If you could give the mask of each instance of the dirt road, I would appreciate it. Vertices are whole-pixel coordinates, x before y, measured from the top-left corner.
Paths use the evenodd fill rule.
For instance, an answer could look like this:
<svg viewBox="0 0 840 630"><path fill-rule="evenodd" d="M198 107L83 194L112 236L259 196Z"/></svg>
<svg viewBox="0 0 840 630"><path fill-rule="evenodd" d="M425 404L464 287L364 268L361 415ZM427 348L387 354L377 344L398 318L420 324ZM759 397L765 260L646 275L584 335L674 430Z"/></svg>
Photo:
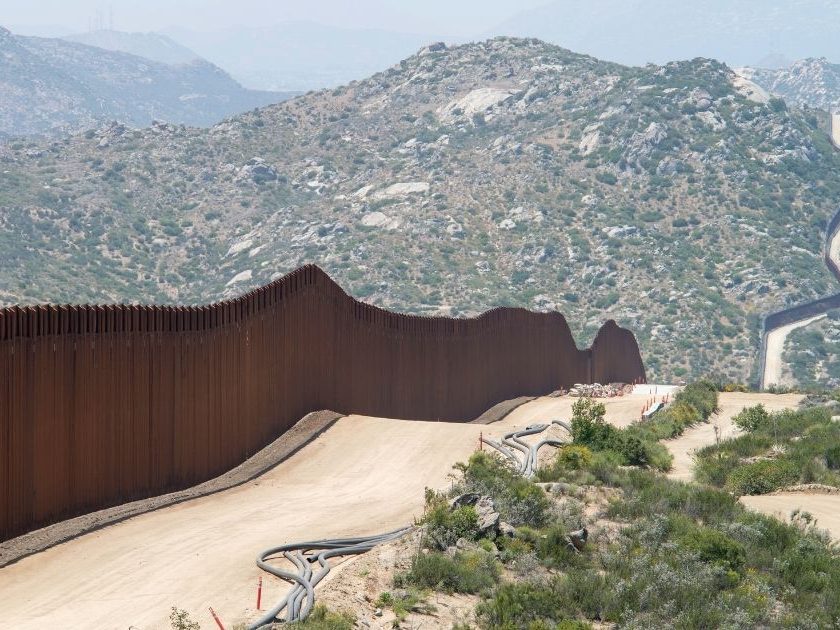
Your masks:
<svg viewBox="0 0 840 630"><path fill-rule="evenodd" d="M825 318L827 314L821 314L816 316L786 325L773 330L767 334L766 345L766 356L763 380L764 386L779 385L783 384L783 355L785 343L790 333L798 329Z"/></svg>
<svg viewBox="0 0 840 630"><path fill-rule="evenodd" d="M741 497L741 502L749 508L774 516L785 522L789 521L792 512L797 509L803 510L808 512L817 519L817 527L828 531L834 539L840 540L840 495L805 492L803 493L782 493L770 495Z"/></svg>
<svg viewBox="0 0 840 630"><path fill-rule="evenodd" d="M553 419L569 419L573 398L542 398L524 405L500 422L490 426L376 419L358 416L345 417L302 450L257 480L227 491L142 515L67 542L0 570L0 629L24 630L44 627L147 630L168 627L167 616L172 605L186 610L205 628L215 627L208 610L211 605L228 627L254 618L255 593L259 572L253 559L262 548L299 540L380 532L403 525L422 513L425 487L446 487L452 464L465 460L477 445L479 433L497 438L510 429ZM608 418L621 426L639 417L646 395L606 400ZM287 587L278 581L265 581L263 602L277 600Z"/></svg>
<svg viewBox="0 0 840 630"><path fill-rule="evenodd" d="M82 537L23 560L0 571L0 628L19 630L30 628L165 628L170 606L187 609L204 628L215 627L207 608L212 605L228 627L245 620L248 605L253 608L259 571L253 563L258 551L269 546L312 538L382 532L405 524L422 513L424 486L445 486L452 464L467 457L476 445L481 425L395 421L352 416L342 419L302 451L257 480L235 489L146 514ZM286 588L278 582L266 581L262 601L273 602Z"/></svg>
<svg viewBox="0 0 840 630"><path fill-rule="evenodd" d="M538 398L517 408L502 421L490 426L494 427L499 426L518 428L531 424L555 420L562 420L569 421L571 417L571 408L577 398L565 396L557 398L547 397ZM624 427L639 419L646 401L650 400L653 396L637 394L622 397L599 399L606 407L606 420L617 426Z"/></svg>
<svg viewBox="0 0 840 630"><path fill-rule="evenodd" d="M689 429L676 439L663 442L674 457L673 467L668 476L674 479L685 481L692 481L693 454L696 449L715 443L715 427L720 432L720 439L726 439L737 434L738 430L732 422L732 418L745 408L762 403L769 412L789 408L795 408L803 397L799 395L778 395L762 393L720 393L719 398L720 411L712 417L709 423L702 424Z"/></svg>

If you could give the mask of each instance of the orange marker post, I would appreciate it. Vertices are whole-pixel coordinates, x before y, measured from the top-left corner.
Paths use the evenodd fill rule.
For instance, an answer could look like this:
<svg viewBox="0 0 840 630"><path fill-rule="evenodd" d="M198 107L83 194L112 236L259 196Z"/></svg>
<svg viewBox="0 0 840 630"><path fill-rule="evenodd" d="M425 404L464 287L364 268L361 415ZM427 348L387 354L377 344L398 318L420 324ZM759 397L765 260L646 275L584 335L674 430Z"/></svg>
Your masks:
<svg viewBox="0 0 840 630"><path fill-rule="evenodd" d="M261 604L262 582L262 576L260 576L258 584L256 606L257 610L261 610Z"/></svg>
<svg viewBox="0 0 840 630"><path fill-rule="evenodd" d="M225 630L224 626L212 607L210 607L209 610L212 616L220 630Z"/></svg>

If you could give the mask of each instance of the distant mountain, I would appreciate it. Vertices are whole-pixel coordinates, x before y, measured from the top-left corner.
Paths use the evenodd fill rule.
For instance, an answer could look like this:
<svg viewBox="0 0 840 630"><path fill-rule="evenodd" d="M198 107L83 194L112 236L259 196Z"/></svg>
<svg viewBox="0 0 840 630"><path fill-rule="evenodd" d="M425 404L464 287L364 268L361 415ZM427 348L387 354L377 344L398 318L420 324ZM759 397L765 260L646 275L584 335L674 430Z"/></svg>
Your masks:
<svg viewBox="0 0 840 630"><path fill-rule="evenodd" d="M789 67L780 69L740 68L739 73L750 79L768 91L796 105L805 105L826 110L840 106L840 64L833 64L824 58L810 58L795 62Z"/></svg>
<svg viewBox="0 0 840 630"><path fill-rule="evenodd" d="M412 54L422 46L439 39L429 35L397 33L379 30L363 30L343 29L306 22L290 22L263 28L235 28L209 33L177 28L166 30L166 34L229 72L244 85L257 89L286 90L303 91L335 86L364 78L385 69Z"/></svg>
<svg viewBox="0 0 840 630"><path fill-rule="evenodd" d="M243 292L307 262L318 263L355 295L382 306L425 314L468 314L503 304L565 312L582 347L608 316L635 330L651 377L665 381L712 374L728 380L746 380L757 363L762 314L834 291L837 283L822 262L825 225L840 200L840 158L813 116L768 96L717 61L699 59L640 68L620 66L533 40L499 38L453 48L429 47L385 71L348 86L317 92L231 118L207 130L160 125L138 131L112 125L62 141L0 144L0 302L205 302Z"/></svg>
<svg viewBox="0 0 840 630"><path fill-rule="evenodd" d="M148 33L131 33L112 30L99 30L90 32L72 35L62 38L66 40L113 51L123 52L159 62L172 65L190 63L200 59L199 55L162 34L152 32Z"/></svg>
<svg viewBox="0 0 840 630"><path fill-rule="evenodd" d="M840 0L695 0L691 2L676 2L672 0L556 0L546 6L523 12L492 30L492 34L535 37L582 52L626 64L639 65L700 57L715 58L733 65L755 65L770 55L795 59L811 56L823 56L840 61L840 38L837 34L837 25L840 21Z"/></svg>
<svg viewBox="0 0 840 630"><path fill-rule="evenodd" d="M91 127L104 120L116 119L133 126L148 126L154 119L193 126L209 126L231 115L284 100L288 94L247 90L219 68L204 60L173 66L126 54L57 39L17 36L0 26L0 135L21 136L42 134L53 135Z"/></svg>

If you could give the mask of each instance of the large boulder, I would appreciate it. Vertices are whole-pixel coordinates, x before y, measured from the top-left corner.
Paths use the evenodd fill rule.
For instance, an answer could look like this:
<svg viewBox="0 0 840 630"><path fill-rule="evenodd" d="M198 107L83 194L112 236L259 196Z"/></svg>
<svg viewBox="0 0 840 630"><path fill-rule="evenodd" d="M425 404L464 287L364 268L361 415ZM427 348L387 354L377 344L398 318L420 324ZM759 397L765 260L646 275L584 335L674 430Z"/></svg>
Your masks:
<svg viewBox="0 0 840 630"><path fill-rule="evenodd" d="M478 536L484 536L495 537L499 530L500 516L495 506L491 497L479 495L475 493L467 493L453 498L450 502L450 509L453 510L466 506L472 506L476 511L478 518Z"/></svg>

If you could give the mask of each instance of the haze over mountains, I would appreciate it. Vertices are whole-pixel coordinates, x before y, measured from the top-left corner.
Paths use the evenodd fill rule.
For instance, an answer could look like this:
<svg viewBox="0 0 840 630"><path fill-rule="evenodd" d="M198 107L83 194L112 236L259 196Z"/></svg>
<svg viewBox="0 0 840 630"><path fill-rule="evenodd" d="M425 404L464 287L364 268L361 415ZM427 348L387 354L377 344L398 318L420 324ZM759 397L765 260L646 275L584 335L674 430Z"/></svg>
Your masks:
<svg viewBox="0 0 840 630"><path fill-rule="evenodd" d="M172 65L121 52L107 50L60 39L17 36L0 26L0 135L21 136L36 134L59 135L89 128L105 120L116 119L133 126L148 126L155 119L196 126L211 125L230 115L283 100L288 94L246 90L218 67L201 59ZM173 55L179 50L170 46Z"/></svg>
<svg viewBox="0 0 840 630"><path fill-rule="evenodd" d="M307 22L289 22L261 28L231 28L214 32L203 32L180 28L167 29L165 33L229 72L245 85L257 89L303 91L335 86L355 80L362 79L385 69L417 51L420 47L438 39L435 35L390 32L372 29L344 29Z"/></svg>
<svg viewBox="0 0 840 630"><path fill-rule="evenodd" d="M539 38L584 53L626 64L639 65L699 57L714 58L735 66L762 65L773 58L793 60L811 57L823 57L840 62L840 38L837 34L837 26L840 22L840 0L698 0L690 2L675 2L671 0L558 0L542 7L525 11L492 29L492 33Z"/></svg>
<svg viewBox="0 0 840 630"><path fill-rule="evenodd" d="M768 98L717 62L704 59L636 69L606 62L537 41L502 38L453 48L429 47L386 71L349 86L324 90L239 116L208 129L184 129L169 125L134 131L115 124L58 144L19 143L2 149L0 234L0 298L5 302L153 301L205 302L259 285L307 261L319 264L356 295L386 307L416 312L465 314L504 304L566 312L583 346L606 315L637 332L653 377L670 379L716 371L743 380L755 369L760 315L774 308L828 293L834 284L822 261L822 232L840 194L840 157L829 144L818 117Z"/></svg>
<svg viewBox="0 0 840 630"><path fill-rule="evenodd" d="M823 58L817 59L811 58L798 61L788 67L777 69L749 68L738 71L770 91L794 105L816 107L827 111L840 105L840 64L834 64Z"/></svg>
<svg viewBox="0 0 840 630"><path fill-rule="evenodd" d="M202 59L198 54L160 33L131 33L108 29L106 30L96 30L63 37L63 39L108 50L122 52L170 65L187 64Z"/></svg>

